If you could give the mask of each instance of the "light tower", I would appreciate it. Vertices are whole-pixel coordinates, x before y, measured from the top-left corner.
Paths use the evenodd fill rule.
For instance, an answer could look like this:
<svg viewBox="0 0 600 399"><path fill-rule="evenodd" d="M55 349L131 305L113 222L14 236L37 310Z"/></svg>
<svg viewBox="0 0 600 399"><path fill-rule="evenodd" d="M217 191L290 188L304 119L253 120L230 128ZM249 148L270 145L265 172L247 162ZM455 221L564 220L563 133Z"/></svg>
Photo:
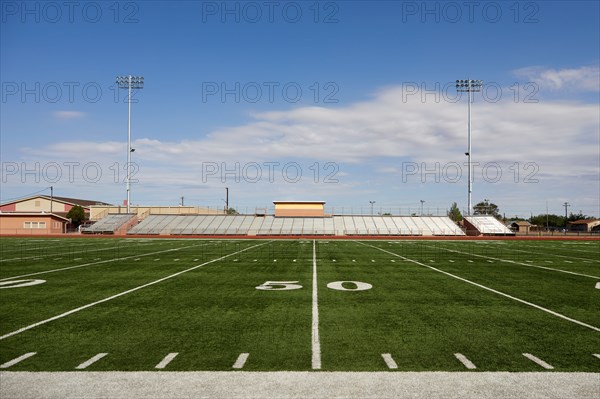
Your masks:
<svg viewBox="0 0 600 399"><path fill-rule="evenodd" d="M481 88L483 84L483 80L474 80L467 79L463 80L456 80L456 88L458 92L468 92L468 149L465 154L468 158L468 208L467 212L469 216L471 215L472 205L471 199L472 195L472 186L473 181L472 177L471 150L471 111L472 93L481 91Z"/></svg>
<svg viewBox="0 0 600 399"><path fill-rule="evenodd" d="M143 89L144 77L127 75L129 76L116 76L116 83L120 89L128 89L128 134L127 157L126 174L127 208L127 213L130 213L130 201L131 159L131 153L134 151L131 147L131 97L132 89Z"/></svg>

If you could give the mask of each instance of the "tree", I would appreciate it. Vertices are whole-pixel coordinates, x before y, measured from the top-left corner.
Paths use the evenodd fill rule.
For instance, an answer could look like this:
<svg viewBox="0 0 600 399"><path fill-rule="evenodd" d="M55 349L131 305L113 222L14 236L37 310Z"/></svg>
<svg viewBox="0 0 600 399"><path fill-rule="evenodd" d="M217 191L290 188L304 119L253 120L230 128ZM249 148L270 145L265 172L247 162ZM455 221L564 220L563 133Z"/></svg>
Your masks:
<svg viewBox="0 0 600 399"><path fill-rule="evenodd" d="M535 216L531 217L529 221L531 224L536 225L541 227L545 227L546 225L550 228L564 228L565 224L564 216L557 215L553 214L542 214Z"/></svg>
<svg viewBox="0 0 600 399"><path fill-rule="evenodd" d="M74 205L69 211L66 216L69 219L71 219L71 223L76 227L80 225L86 219L85 214L84 208L78 205Z"/></svg>
<svg viewBox="0 0 600 399"><path fill-rule="evenodd" d="M473 207L474 215L491 215L499 219L501 218L498 206L486 199L486 200L480 202Z"/></svg>
<svg viewBox="0 0 600 399"><path fill-rule="evenodd" d="M458 207L456 202L453 202L450 209L448 212L448 217L455 222L460 222L463 218L463 217Z"/></svg>
<svg viewBox="0 0 600 399"><path fill-rule="evenodd" d="M239 213L233 208L228 208L227 211L227 215L239 215Z"/></svg>

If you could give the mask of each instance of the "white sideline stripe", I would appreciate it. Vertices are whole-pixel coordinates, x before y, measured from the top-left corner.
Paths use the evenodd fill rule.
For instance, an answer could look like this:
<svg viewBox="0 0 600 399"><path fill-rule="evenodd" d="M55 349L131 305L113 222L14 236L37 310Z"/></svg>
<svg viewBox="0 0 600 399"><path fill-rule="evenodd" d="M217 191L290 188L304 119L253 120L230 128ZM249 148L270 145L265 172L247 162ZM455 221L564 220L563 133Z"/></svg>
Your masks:
<svg viewBox="0 0 600 399"><path fill-rule="evenodd" d="M111 262L130 259L136 257L142 257L166 252L175 251L188 248L206 245L203 243L199 244L185 247L175 248L139 255L134 255L121 258L110 259L97 262L86 263L84 264L66 267L62 268L39 272L32 273L0 279L2 281L25 277L56 272L89 266Z"/></svg>
<svg viewBox="0 0 600 399"><path fill-rule="evenodd" d="M0 365L0 368L4 369L12 366L30 357L34 356L38 352L29 352L7 362Z"/></svg>
<svg viewBox="0 0 600 399"><path fill-rule="evenodd" d="M396 363L392 357L391 354L387 353L381 355L384 361L390 370L391 369L397 369L398 367Z"/></svg>
<svg viewBox="0 0 600 399"><path fill-rule="evenodd" d="M313 240L313 273L312 309L312 369L316 370L321 369L321 355L319 331L319 318L318 303L317 280L316 244L317 241Z"/></svg>
<svg viewBox="0 0 600 399"><path fill-rule="evenodd" d="M24 260L31 259L48 257L52 256L56 256L58 254L47 254L45 255L33 255L28 257L24 257L7 259L0 259L0 262L3 262L17 260ZM108 250L117 248L121 248L123 246L113 246L115 247L90 249L83 247L83 250L70 252L72 254L84 253L91 252ZM25 249L26 251L31 250L29 249ZM35 248L30 248L33 250L35 250ZM49 247L44 247L47 248L51 248ZM63 258L59 258L57 259L61 259Z"/></svg>
<svg viewBox="0 0 600 399"><path fill-rule="evenodd" d="M122 292L95 302L76 308L58 315L27 326L4 335L0 336L0 340L2 340L47 323L67 316L80 311L111 300L136 291L162 282L180 275L226 258L239 253L270 243L270 241L264 243L255 245L233 253L231 253L204 263L173 274L154 281Z"/></svg>
<svg viewBox="0 0 600 399"><path fill-rule="evenodd" d="M179 354L177 353L170 353L164 357L155 367L157 369L163 369Z"/></svg>
<svg viewBox="0 0 600 399"><path fill-rule="evenodd" d="M498 261L510 263L520 265L548 270L586 277L588 277L596 279L600 279L600 277L574 272L564 270L555 268L547 267L525 263L513 261L508 259L496 258L488 256L471 253L440 247L436 247L436 248L451 252L470 255L471 256L475 256L483 258L496 260ZM533 262L529 260L525 262Z"/></svg>
<svg viewBox="0 0 600 399"><path fill-rule="evenodd" d="M527 353L523 353L523 357L524 356L542 367L545 369L554 369L554 367L542 360L531 354Z"/></svg>
<svg viewBox="0 0 600 399"><path fill-rule="evenodd" d="M455 353L454 356L468 369L476 369L476 366L465 356L460 353Z"/></svg>
<svg viewBox="0 0 600 399"><path fill-rule="evenodd" d="M84 369L101 359L107 355L109 354L107 353L99 353L86 361L77 366L76 369Z"/></svg>
<svg viewBox="0 0 600 399"><path fill-rule="evenodd" d="M600 359L600 354L593 354L593 356L594 356L599 359Z"/></svg>
<svg viewBox="0 0 600 399"><path fill-rule="evenodd" d="M402 256L375 246L370 245L357 241L355 242L393 255L404 259L408 261L433 270L470 284L497 294L522 303L543 311L563 319L588 328L598 332L600 332L600 328L591 325L577 320L538 305L513 296L466 279L450 273Z"/></svg>
<svg viewBox="0 0 600 399"><path fill-rule="evenodd" d="M232 368L237 369L242 369L244 366L249 356L249 353L241 353L234 364L233 364Z"/></svg>

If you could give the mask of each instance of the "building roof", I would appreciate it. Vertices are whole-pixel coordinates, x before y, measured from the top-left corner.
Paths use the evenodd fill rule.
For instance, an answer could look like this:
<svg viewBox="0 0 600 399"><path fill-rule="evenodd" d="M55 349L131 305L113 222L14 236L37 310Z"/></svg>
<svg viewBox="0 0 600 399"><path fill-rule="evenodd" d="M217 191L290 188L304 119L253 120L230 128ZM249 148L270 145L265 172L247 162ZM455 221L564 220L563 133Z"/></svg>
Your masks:
<svg viewBox="0 0 600 399"><path fill-rule="evenodd" d="M529 222L525 221L514 221L516 222L512 222L511 225L515 224L519 226L531 226L533 225Z"/></svg>
<svg viewBox="0 0 600 399"><path fill-rule="evenodd" d="M327 202L325 201L289 201L285 200L283 201L273 201L274 204L324 204Z"/></svg>
<svg viewBox="0 0 600 399"><path fill-rule="evenodd" d="M35 217L42 217L40 216L49 217L53 217L59 219L60 219L65 222L70 222L70 219L67 218L55 213L35 212L0 212L0 217L16 217L20 216Z"/></svg>
<svg viewBox="0 0 600 399"><path fill-rule="evenodd" d="M569 224L588 224L600 221L600 219L580 219L582 220L572 221L574 222L569 222Z"/></svg>
<svg viewBox="0 0 600 399"><path fill-rule="evenodd" d="M72 205L78 205L84 207L88 207L92 205L111 205L106 203L99 201L80 199L65 197L61 197L55 196L51 197L46 195L34 195L32 196L26 197L11 201L6 202L1 204L0 205L4 205L21 202L32 199L37 198L42 198L58 202L61 202Z"/></svg>

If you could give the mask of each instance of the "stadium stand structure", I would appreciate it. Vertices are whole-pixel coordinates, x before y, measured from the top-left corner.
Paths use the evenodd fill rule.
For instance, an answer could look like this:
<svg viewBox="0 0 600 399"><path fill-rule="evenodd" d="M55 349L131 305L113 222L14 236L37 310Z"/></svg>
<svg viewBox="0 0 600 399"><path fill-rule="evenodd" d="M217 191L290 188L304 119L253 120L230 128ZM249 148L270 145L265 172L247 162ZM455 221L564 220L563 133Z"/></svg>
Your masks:
<svg viewBox="0 0 600 399"><path fill-rule="evenodd" d="M471 235L475 236L482 235L515 235L515 233L494 217L489 215L482 215L480 216L465 216L464 221L467 235Z"/></svg>
<svg viewBox="0 0 600 399"><path fill-rule="evenodd" d="M117 234L121 233L123 234L133 225L137 224L138 220L136 214L110 214L99 221L89 227L83 228L81 232L85 234Z"/></svg>
<svg viewBox="0 0 600 399"><path fill-rule="evenodd" d="M466 235L459 227L447 217L431 216L410 217L406 216L354 216L310 217L277 217L270 215L150 215L131 229L127 234L144 235L209 235L276 236L280 235L291 236L313 235L346 236L358 235L415 236L459 236Z"/></svg>

